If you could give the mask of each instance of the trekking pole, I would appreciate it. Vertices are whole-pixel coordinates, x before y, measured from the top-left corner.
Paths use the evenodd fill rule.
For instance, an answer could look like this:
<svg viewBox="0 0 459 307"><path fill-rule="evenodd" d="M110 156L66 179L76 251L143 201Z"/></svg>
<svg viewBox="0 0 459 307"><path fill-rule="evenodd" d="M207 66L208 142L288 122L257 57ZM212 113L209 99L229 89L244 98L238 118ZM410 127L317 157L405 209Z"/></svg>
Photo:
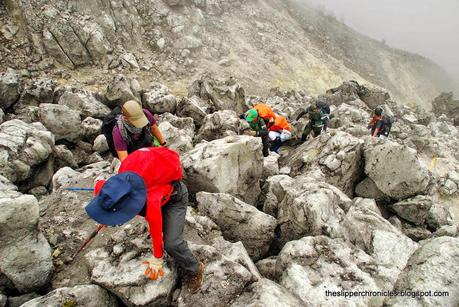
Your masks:
<svg viewBox="0 0 459 307"><path fill-rule="evenodd" d="M64 188L64 190L71 191L94 191L94 188L84 188L74 187L70 187L68 188Z"/></svg>
<svg viewBox="0 0 459 307"><path fill-rule="evenodd" d="M97 226L97 227L88 237L83 243L78 250L74 253L72 257L72 261L85 247L89 245L92 240L106 225L101 225L103 224Z"/></svg>

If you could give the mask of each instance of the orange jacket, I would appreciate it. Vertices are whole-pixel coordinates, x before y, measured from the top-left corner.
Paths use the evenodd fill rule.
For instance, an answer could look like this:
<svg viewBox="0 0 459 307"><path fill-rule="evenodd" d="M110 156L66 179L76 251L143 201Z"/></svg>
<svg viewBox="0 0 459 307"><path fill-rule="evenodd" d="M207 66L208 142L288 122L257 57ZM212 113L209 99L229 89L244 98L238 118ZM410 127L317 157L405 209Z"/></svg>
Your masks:
<svg viewBox="0 0 459 307"><path fill-rule="evenodd" d="M291 132L292 129L286 118L282 116L278 115L275 116L274 124L269 127L268 130L271 131L275 131L286 130Z"/></svg>
<svg viewBox="0 0 459 307"><path fill-rule="evenodd" d="M254 107L253 107L257 112L259 117L260 117L268 121L275 118L275 114L271 107L265 104L261 103L254 105Z"/></svg>

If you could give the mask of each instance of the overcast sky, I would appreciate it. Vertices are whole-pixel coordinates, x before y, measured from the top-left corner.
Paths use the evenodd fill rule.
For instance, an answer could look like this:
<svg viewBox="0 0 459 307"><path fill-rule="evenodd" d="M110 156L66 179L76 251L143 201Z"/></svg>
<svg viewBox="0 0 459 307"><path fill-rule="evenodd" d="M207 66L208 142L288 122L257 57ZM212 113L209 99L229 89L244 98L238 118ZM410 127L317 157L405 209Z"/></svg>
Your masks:
<svg viewBox="0 0 459 307"><path fill-rule="evenodd" d="M319 5L334 13L338 19L359 32L378 40L386 39L387 45L420 54L433 60L451 73L459 81L459 0L305 0L316 6Z"/></svg>

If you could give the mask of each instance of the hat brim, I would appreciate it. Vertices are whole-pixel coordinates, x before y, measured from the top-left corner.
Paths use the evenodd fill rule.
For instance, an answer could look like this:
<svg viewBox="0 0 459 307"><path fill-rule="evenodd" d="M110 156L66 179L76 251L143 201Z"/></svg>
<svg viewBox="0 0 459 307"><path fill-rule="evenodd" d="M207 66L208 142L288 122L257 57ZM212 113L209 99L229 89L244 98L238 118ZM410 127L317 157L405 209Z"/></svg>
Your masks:
<svg viewBox="0 0 459 307"><path fill-rule="evenodd" d="M139 117L134 118L130 117L128 117L129 122L135 127L138 128L142 128L148 125L149 123L149 122L146 116L142 113Z"/></svg>
<svg viewBox="0 0 459 307"><path fill-rule="evenodd" d="M122 178L127 181L132 185L132 191L120 200L116 211L110 211L103 209L100 204L101 200L100 196L95 197L85 208L86 212L92 219L101 224L112 226L126 223L140 213L146 203L146 187L142 177L133 172L124 172L113 177ZM106 184L108 183L109 179Z"/></svg>

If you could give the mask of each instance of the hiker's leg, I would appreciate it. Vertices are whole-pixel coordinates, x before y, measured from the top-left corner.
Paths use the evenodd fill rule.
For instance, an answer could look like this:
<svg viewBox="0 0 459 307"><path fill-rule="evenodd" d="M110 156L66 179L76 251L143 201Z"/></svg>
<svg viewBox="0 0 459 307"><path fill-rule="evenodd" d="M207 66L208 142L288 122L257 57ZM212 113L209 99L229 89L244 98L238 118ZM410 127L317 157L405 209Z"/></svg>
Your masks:
<svg viewBox="0 0 459 307"><path fill-rule="evenodd" d="M315 128L311 129L313 130L313 136L314 138L320 135L322 130L321 126L320 128Z"/></svg>
<svg viewBox="0 0 459 307"><path fill-rule="evenodd" d="M270 150L277 153L277 152L281 145L281 141L280 139L281 133L274 131L270 131L269 133L269 137L271 141L271 146Z"/></svg>
<svg viewBox="0 0 459 307"><path fill-rule="evenodd" d="M307 138L310 133L311 133L312 129L312 124L311 122L307 124L303 132L301 139L302 142L306 141Z"/></svg>
<svg viewBox="0 0 459 307"><path fill-rule="evenodd" d="M174 184L176 195L171 196L171 200L162 207L163 229L163 237L164 247L166 251L174 260L180 269L188 276L193 276L197 274L199 268L198 266L198 262L191 252L183 236L184 225L188 202L188 191L186 185L181 181Z"/></svg>
<svg viewBox="0 0 459 307"><path fill-rule="evenodd" d="M266 157L269 155L269 148L270 144L269 141L268 136L263 136L261 137L262 141L263 148L262 150L263 156Z"/></svg>

